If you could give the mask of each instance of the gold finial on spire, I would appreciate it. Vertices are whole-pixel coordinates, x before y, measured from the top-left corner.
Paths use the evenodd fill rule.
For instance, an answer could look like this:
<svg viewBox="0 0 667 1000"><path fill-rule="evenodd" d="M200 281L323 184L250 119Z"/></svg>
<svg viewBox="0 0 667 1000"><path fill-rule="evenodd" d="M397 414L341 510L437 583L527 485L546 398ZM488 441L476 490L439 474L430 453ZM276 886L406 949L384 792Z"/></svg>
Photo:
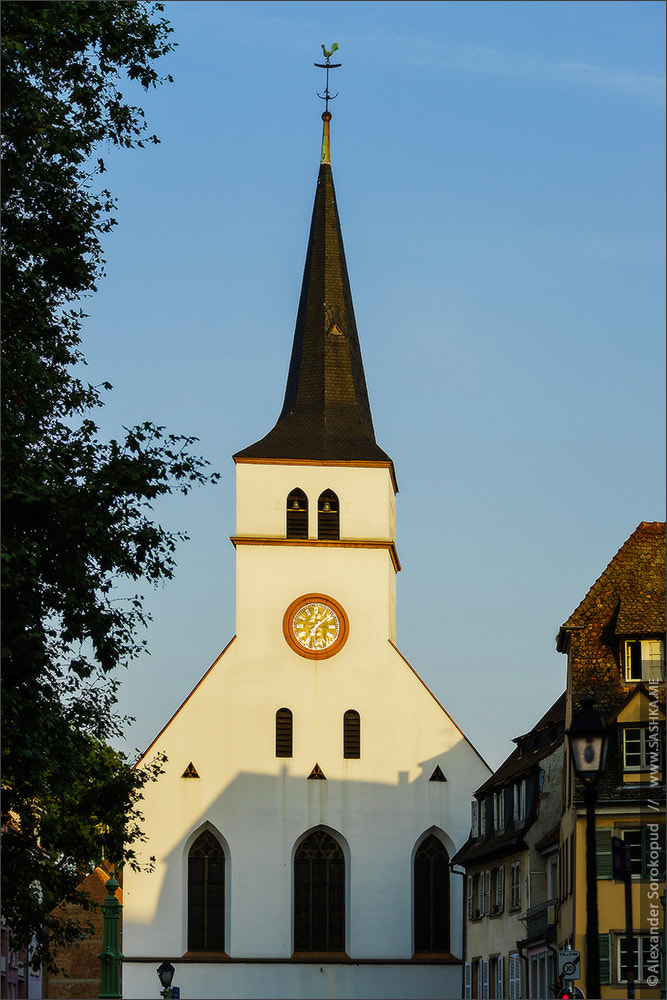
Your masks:
<svg viewBox="0 0 667 1000"><path fill-rule="evenodd" d="M339 47L335 41L329 51L323 44L321 47L327 62L323 64L314 64L317 68L322 68L326 70L326 82L324 94L318 93L318 96L325 101L325 111L322 115L323 124L323 131L321 157L321 163L330 164L330 129L329 124L332 116L328 108L328 102L338 96L338 93L331 95L329 91L329 69L341 67L342 63L334 64L330 63L330 58Z"/></svg>

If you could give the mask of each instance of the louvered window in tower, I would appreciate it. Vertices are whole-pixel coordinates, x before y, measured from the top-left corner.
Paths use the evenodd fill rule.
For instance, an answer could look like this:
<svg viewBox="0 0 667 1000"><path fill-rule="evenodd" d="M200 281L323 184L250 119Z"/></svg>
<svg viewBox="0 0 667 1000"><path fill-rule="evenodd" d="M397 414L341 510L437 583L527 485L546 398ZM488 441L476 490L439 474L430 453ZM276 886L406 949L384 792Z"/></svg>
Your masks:
<svg viewBox="0 0 667 1000"><path fill-rule="evenodd" d="M295 488L289 495L287 499L286 510L286 538L292 538L304 539L308 538L308 500L306 495L300 488Z"/></svg>
<svg viewBox="0 0 667 1000"><path fill-rule="evenodd" d="M297 850L294 863L294 952L345 952L345 863L342 849L333 837L324 831L317 830L304 839Z"/></svg>
<svg viewBox="0 0 667 1000"><path fill-rule="evenodd" d="M225 860L223 850L220 844L210 831L206 830L197 839L190 850L188 858L188 951L224 951L224 890Z"/></svg>
<svg viewBox="0 0 667 1000"><path fill-rule="evenodd" d="M276 757L287 757L291 758L293 755L293 719L292 712L286 708L280 708L276 714Z"/></svg>
<svg viewBox="0 0 667 1000"><path fill-rule="evenodd" d="M349 710L344 713L343 724L343 740L344 758L360 758L360 716L358 712L354 710Z"/></svg>
<svg viewBox="0 0 667 1000"><path fill-rule="evenodd" d="M320 496L318 502L318 538L325 540L338 540L340 536L339 523L339 503L337 495L332 490L326 490Z"/></svg>
<svg viewBox="0 0 667 1000"><path fill-rule="evenodd" d="M414 945L415 953L446 953L450 951L449 888L449 858L443 843L434 835L429 835L420 845L415 856L414 867Z"/></svg>

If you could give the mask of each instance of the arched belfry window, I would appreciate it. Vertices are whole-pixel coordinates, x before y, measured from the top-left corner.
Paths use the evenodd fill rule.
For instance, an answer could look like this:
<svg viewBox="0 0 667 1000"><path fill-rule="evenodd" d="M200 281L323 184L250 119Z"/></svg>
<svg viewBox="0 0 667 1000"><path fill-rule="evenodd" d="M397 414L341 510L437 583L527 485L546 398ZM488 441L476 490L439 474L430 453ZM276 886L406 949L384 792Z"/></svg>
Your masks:
<svg viewBox="0 0 667 1000"><path fill-rule="evenodd" d="M349 710L344 713L343 722L343 754L344 758L360 758L360 714L355 710Z"/></svg>
<svg viewBox="0 0 667 1000"><path fill-rule="evenodd" d="M317 830L304 839L296 851L294 862L294 952L345 952L345 862L342 848L332 836L323 830Z"/></svg>
<svg viewBox="0 0 667 1000"><path fill-rule="evenodd" d="M293 755L293 716L291 711L287 708L281 708L276 713L276 757L287 757L291 758Z"/></svg>
<svg viewBox="0 0 667 1000"><path fill-rule="evenodd" d="M422 841L417 850L414 861L414 953L447 953L450 949L450 920L449 859L447 851L440 839L432 833Z"/></svg>
<svg viewBox="0 0 667 1000"><path fill-rule="evenodd" d="M338 540L340 536L339 523L339 501L337 495L331 490L326 490L320 496L318 500L318 539Z"/></svg>
<svg viewBox="0 0 667 1000"><path fill-rule="evenodd" d="M188 857L188 951L224 951L225 858L221 844L209 830L205 830L196 840L190 850Z"/></svg>
<svg viewBox="0 0 667 1000"><path fill-rule="evenodd" d="M287 499L286 510L286 538L308 538L308 500L306 495L300 488L296 488L290 492Z"/></svg>

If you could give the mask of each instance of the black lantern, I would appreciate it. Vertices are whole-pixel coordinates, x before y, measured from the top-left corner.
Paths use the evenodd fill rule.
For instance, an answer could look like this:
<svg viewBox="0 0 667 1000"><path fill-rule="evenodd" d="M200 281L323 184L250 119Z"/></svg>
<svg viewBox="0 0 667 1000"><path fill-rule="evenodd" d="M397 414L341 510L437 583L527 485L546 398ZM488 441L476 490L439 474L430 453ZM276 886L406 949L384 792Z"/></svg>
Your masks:
<svg viewBox="0 0 667 1000"><path fill-rule="evenodd" d="M590 697L581 698L581 707L573 716L571 724L567 732L574 770L577 777L588 784L595 784L605 769L609 740L609 734L601 715L594 707L594 699Z"/></svg>
<svg viewBox="0 0 667 1000"><path fill-rule="evenodd" d="M157 975L164 990L168 990L171 985L175 971L175 967L170 963L166 961L163 961L157 970Z"/></svg>

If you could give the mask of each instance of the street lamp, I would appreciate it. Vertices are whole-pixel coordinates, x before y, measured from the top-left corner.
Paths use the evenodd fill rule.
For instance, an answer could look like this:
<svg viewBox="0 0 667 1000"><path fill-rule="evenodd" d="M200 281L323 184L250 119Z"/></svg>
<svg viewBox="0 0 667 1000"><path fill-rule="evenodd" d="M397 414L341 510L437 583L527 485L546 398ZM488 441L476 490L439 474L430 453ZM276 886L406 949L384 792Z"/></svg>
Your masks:
<svg viewBox="0 0 667 1000"><path fill-rule="evenodd" d="M160 994L165 1000L169 1000L173 995L171 985L175 971L175 967L170 963L166 961L163 961L157 970L157 974L163 989Z"/></svg>
<svg viewBox="0 0 667 1000"><path fill-rule="evenodd" d="M586 808L586 872L587 876L586 989L588 997L600 997L600 987L597 887L596 852L595 847L595 808L597 796L597 783L605 768L609 739L608 730L599 712L595 710L593 697L581 698L579 711L574 714L570 727L566 732L575 774L584 784L584 800Z"/></svg>

